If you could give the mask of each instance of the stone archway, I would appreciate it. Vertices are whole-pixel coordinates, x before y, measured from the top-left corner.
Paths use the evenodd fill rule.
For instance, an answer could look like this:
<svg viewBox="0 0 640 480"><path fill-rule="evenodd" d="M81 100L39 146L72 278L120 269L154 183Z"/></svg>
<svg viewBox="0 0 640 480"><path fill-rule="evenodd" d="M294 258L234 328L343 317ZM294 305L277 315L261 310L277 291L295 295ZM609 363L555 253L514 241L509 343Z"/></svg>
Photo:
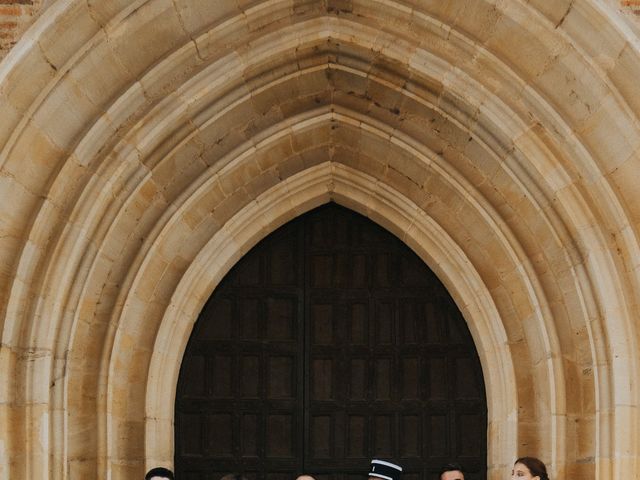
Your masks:
<svg viewBox="0 0 640 480"><path fill-rule="evenodd" d="M414 1L365 2L257 0L239 8L237 2L222 2L215 10L198 1L89 2L70 0L51 5L0 65L2 232L0 239L2 312L1 372L5 372L0 405L4 443L0 445L0 474L22 478L133 478L151 463L171 463L170 416L177 366L196 314L221 277L252 245L289 219L331 199L364 214L402 238L444 281L470 326L485 370L489 407L489 468L491 479L500 477L518 453L542 455L555 474L606 480L637 471L638 375L638 163L637 36L634 26L602 2L465 2L458 7ZM591 24L607 26L594 33Z"/></svg>
<svg viewBox="0 0 640 480"><path fill-rule="evenodd" d="M486 479L487 438L486 401L482 368L465 320L441 283L416 255L395 237L366 218L331 202L300 216L263 239L234 266L217 287L198 316L182 359L174 406L175 472L178 477L201 476L223 477L227 472L241 472L249 478L291 478L302 472L313 473L315 478L355 478L368 468L371 458L391 458L403 464L403 478L431 479L446 462L464 463L466 479Z"/></svg>

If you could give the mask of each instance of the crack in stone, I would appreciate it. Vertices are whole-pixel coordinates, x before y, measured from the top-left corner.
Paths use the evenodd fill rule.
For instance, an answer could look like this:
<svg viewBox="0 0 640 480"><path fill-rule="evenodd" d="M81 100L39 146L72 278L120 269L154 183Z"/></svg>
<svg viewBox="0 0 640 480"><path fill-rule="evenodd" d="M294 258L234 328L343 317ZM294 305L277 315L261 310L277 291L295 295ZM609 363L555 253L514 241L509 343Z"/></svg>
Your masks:
<svg viewBox="0 0 640 480"><path fill-rule="evenodd" d="M554 28L557 29L562 25L573 6L574 2L574 0L572 0L569 4L569 5L567 9L564 14Z"/></svg>

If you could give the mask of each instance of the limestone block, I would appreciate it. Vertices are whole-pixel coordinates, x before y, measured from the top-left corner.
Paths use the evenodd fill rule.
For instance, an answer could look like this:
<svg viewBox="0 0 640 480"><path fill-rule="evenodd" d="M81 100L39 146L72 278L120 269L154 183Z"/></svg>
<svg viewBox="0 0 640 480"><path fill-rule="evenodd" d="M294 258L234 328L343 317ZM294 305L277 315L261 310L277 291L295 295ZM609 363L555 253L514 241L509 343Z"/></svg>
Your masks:
<svg viewBox="0 0 640 480"><path fill-rule="evenodd" d="M207 166L201 158L202 150L202 146L196 142L188 142L170 157L166 158L152 170L152 176L165 200L170 203L186 190L190 189L192 185L207 168Z"/></svg>
<svg viewBox="0 0 640 480"><path fill-rule="evenodd" d="M245 187L250 197L254 199L281 182L281 178L275 169L265 171L250 180ZM305 164L305 168L309 167Z"/></svg>
<svg viewBox="0 0 640 480"><path fill-rule="evenodd" d="M615 408L615 424L616 436L620 434L620 438L630 439L634 438L637 432L635 428L638 417L638 407L634 404L618 404ZM632 447L633 443L630 441L615 445L615 456L632 459L635 459L635 452Z"/></svg>
<svg viewBox="0 0 640 480"><path fill-rule="evenodd" d="M9 413L9 422L8 429L11 433L9 448L11 453L9 471L18 475L24 476L25 466L24 462L27 457L28 450L22 447L30 443L29 434L27 428L28 422L27 418L29 407L21 404L22 405L13 405Z"/></svg>
<svg viewBox="0 0 640 480"><path fill-rule="evenodd" d="M193 203L189 202L188 208L183 214L184 221L189 227L195 230L204 219L211 220L208 216L216 207L220 203L227 197L220 186L218 177L215 177L203 185L203 189ZM218 223L218 226L223 225Z"/></svg>
<svg viewBox="0 0 640 480"><path fill-rule="evenodd" d="M256 162L261 171L272 170L283 159L287 158L293 154L293 149L290 134L276 139L269 139L270 141L264 148L260 148L255 154Z"/></svg>
<svg viewBox="0 0 640 480"><path fill-rule="evenodd" d="M584 415L574 419L576 429L574 438L577 438L576 458L582 463L595 457L597 443L596 428L596 423L594 417L590 415Z"/></svg>
<svg viewBox="0 0 640 480"><path fill-rule="evenodd" d="M13 62L4 61L0 73L2 80L0 87L0 98L7 101L18 111L23 112L28 110L35 98L47 88L50 81L54 79L57 73L56 69L48 62L40 48L29 48L25 44L20 51L16 49L11 53L17 57Z"/></svg>
<svg viewBox="0 0 640 480"><path fill-rule="evenodd" d="M416 105L414 104L411 109L405 110L403 123L398 128L403 134L414 142L423 145L430 150L436 155L441 155L445 148L450 144L448 140L439 134L438 128L433 126L439 122L439 115L435 114L425 107L419 110L415 110ZM446 123L441 124L446 126Z"/></svg>
<svg viewBox="0 0 640 480"><path fill-rule="evenodd" d="M285 159L281 159L278 163L276 169L278 173L278 177L283 180L293 176L302 171L306 168L303 159L298 155L293 155Z"/></svg>
<svg viewBox="0 0 640 480"><path fill-rule="evenodd" d="M385 183L396 188L399 191L403 192L402 195L417 205L423 204L425 201L427 196L422 188L420 184L396 169L389 167L383 177L387 179Z"/></svg>
<svg viewBox="0 0 640 480"><path fill-rule="evenodd" d="M330 84L329 79L327 76L327 69L323 67L324 68L312 69L301 69L301 75L297 77L297 82L298 84L296 88L300 97L316 95L324 98L330 91Z"/></svg>
<svg viewBox="0 0 640 480"><path fill-rule="evenodd" d="M95 105L106 109L110 102L122 94L136 79L125 68L108 45L108 36L101 30L96 36L90 51L84 54L73 66L67 74L73 81L79 91Z"/></svg>
<svg viewBox="0 0 640 480"><path fill-rule="evenodd" d="M101 113L101 109L90 101L69 77L65 77L47 97L33 117L34 123L38 128L42 130L57 147L69 153L79 140L81 135L87 127L88 119L96 118Z"/></svg>
<svg viewBox="0 0 640 480"><path fill-rule="evenodd" d="M552 106L563 116L565 121L574 126L575 130L581 130L582 124L596 112L608 94L608 88L601 78L586 64L579 52L572 49L548 62L546 70L531 82L548 98Z"/></svg>
<svg viewBox="0 0 640 480"><path fill-rule="evenodd" d="M361 156L368 157L380 165L385 165L390 157L392 150L392 145L390 142L388 137L384 137L365 131L358 136L357 153ZM372 174L377 176L376 172L380 172L382 167L381 166L372 170ZM360 169L363 171L369 171L369 166L362 165ZM346 148L350 147L351 143L342 144Z"/></svg>
<svg viewBox="0 0 640 480"><path fill-rule="evenodd" d="M523 9L517 7L509 10L508 15L501 16L496 23L485 45L500 60L516 70L516 74L526 82L530 82L545 72L550 66L550 60L565 52L568 47L566 43L556 36L547 24L543 24Z"/></svg>
<svg viewBox="0 0 640 480"><path fill-rule="evenodd" d="M309 16L314 15L325 14L327 11L324 5L314 0L294 0L290 3L292 4L293 13L296 18L306 18Z"/></svg>
<svg viewBox="0 0 640 480"><path fill-rule="evenodd" d="M240 163L235 164L230 168L226 168L220 172L220 184L223 190L227 194L231 194L241 188L253 178L258 175L260 171L260 166L252 159L250 158Z"/></svg>
<svg viewBox="0 0 640 480"><path fill-rule="evenodd" d="M637 85L637 79L640 78L640 63L638 60L638 54L636 48L627 43L617 57L613 65L608 71L609 76L615 84L616 87L634 112L640 112L640 92Z"/></svg>
<svg viewBox="0 0 640 480"><path fill-rule="evenodd" d="M48 466L47 463L49 451L50 434L49 429L49 404L33 404L26 407L27 417L27 433L32 443L30 444L31 450L30 454L38 460L34 462L38 464L37 469L43 469L33 472L34 478L45 478Z"/></svg>
<svg viewBox="0 0 640 480"><path fill-rule="evenodd" d="M300 71L308 72L316 77L316 82L327 84L326 68L331 64L331 68L335 66L335 41L329 38L322 40L311 41L297 46L291 53L293 63L297 64ZM310 88L313 88L314 82L310 82ZM303 89L306 82L299 87ZM354 61L349 59L346 61Z"/></svg>
<svg viewBox="0 0 640 480"><path fill-rule="evenodd" d="M114 480L127 480L137 478L143 478L146 472L144 471L143 464L143 457L137 457L135 462L122 460L120 462L111 460L109 467L111 474L111 478ZM85 478L89 478L80 476L77 479Z"/></svg>
<svg viewBox="0 0 640 480"><path fill-rule="evenodd" d="M64 164L60 170L59 175L56 180L51 186L48 193L49 201L59 208L74 204L89 179L90 173L84 166L79 165L76 158L70 157Z"/></svg>
<svg viewBox="0 0 640 480"><path fill-rule="evenodd" d="M0 408L4 407L8 407L13 400L16 383L18 379L15 374L7 374L0 383ZM0 346L0 366L3 372L16 372L17 355L3 342ZM7 428L7 423L0 422L0 432ZM8 413L8 409L3 412ZM9 417L4 417L5 421Z"/></svg>
<svg viewBox="0 0 640 480"><path fill-rule="evenodd" d="M41 35L38 42L49 62L58 69L62 68L73 56L87 47L93 36L97 33L101 26L97 20L93 17L87 2L69 2L70 8L65 9L63 16L59 16Z"/></svg>
<svg viewBox="0 0 640 480"><path fill-rule="evenodd" d="M220 162L227 154L247 140L246 134L243 130L247 123L252 117L252 110L250 105L243 103L226 114L224 119L219 123L213 124L199 135L204 143L204 151L203 160L210 166L216 165L216 168L221 168L225 162Z"/></svg>
<svg viewBox="0 0 640 480"><path fill-rule="evenodd" d="M297 128L296 124L293 127L293 134L291 138L291 145L294 152L299 152L310 149L314 149L330 143L330 138L342 145L341 139L339 136L342 129L338 128L333 128L336 124L323 121L321 123L312 127L314 128ZM352 142L356 142L355 135L350 137Z"/></svg>
<svg viewBox="0 0 640 480"><path fill-rule="evenodd" d="M233 215L244 207L250 199L249 195L247 194L246 190L242 189L236 191L214 207L212 214L213 219L223 226Z"/></svg>
<svg viewBox="0 0 640 480"><path fill-rule="evenodd" d="M601 171L609 173L640 151L640 135L638 135L638 127L633 120L621 111L617 102L611 95L601 100L599 107L586 121L580 133L586 146L595 157Z"/></svg>
<svg viewBox="0 0 640 480"><path fill-rule="evenodd" d="M540 428L536 412L537 388L534 384L535 380L532 376L531 367L528 356L529 349L524 341L519 343L510 345L515 370L519 386L518 391L518 452L524 446L532 449L536 452L536 445L540 440ZM526 379L522 378L525 374L528 378Z"/></svg>
<svg viewBox="0 0 640 480"><path fill-rule="evenodd" d="M370 81L367 90L367 95L371 97L372 102L366 114L372 118L387 125L391 128L398 128L405 119L406 112L403 106L404 101L403 92L395 90L389 89L386 85L382 85L370 77Z"/></svg>
<svg viewBox="0 0 640 480"><path fill-rule="evenodd" d="M492 298L500 314L500 318L513 355L513 349L522 352L522 344L524 341L524 334L523 327L518 317L508 288L501 284L490 290ZM479 271L482 279L487 286L492 285L485 280L486 276L483 271Z"/></svg>
<svg viewBox="0 0 640 480"><path fill-rule="evenodd" d="M483 286L492 292L494 300L499 307L502 316L506 318L515 318L515 312L512 300L510 296L509 290L505 288L502 282L502 271L496 268L485 247L487 240L492 237L492 233L483 228L481 229L476 228L468 231L473 231L474 235L472 238L468 233L459 233L464 236L463 240L458 244L463 248L465 255L469 258L482 281ZM475 241L476 235L485 239L483 242ZM439 201L433 205L440 205ZM495 242L495 235L492 240Z"/></svg>
<svg viewBox="0 0 640 480"><path fill-rule="evenodd" d="M16 400L21 403L29 403L40 404L46 408L42 412L47 411L50 395L49 389L51 384L51 366L52 360L50 351L42 348L32 346L29 350L21 355L17 367L17 372L26 372L25 387L24 391L20 388ZM46 320L41 323L46 323Z"/></svg>
<svg viewBox="0 0 640 480"><path fill-rule="evenodd" d="M126 18L135 10L147 0L137 0L133 1L129 0L110 0L108 3L101 0L87 0L88 7L91 15L100 25L104 26L109 23L113 23L121 21Z"/></svg>
<svg viewBox="0 0 640 480"><path fill-rule="evenodd" d="M215 26L212 26L210 29L194 38L200 56L204 59L212 59L221 58L231 52L235 51L238 45L243 45L250 40L248 28L244 15L235 15ZM189 26L187 23L187 28L197 27L197 25Z"/></svg>
<svg viewBox="0 0 640 480"><path fill-rule="evenodd" d="M332 92L332 99L334 104L338 105L344 109L362 113L368 112L372 103L372 99L367 96L365 86L367 82L363 80L363 87L361 90L358 80L360 77L353 76L354 80L351 89L343 90L338 85L334 85L334 89ZM328 71L329 78L331 83L334 83L335 79L343 79L345 78L343 74L334 74L334 69Z"/></svg>
<svg viewBox="0 0 640 480"><path fill-rule="evenodd" d="M37 193L33 192L29 189L30 185L24 186L13 178L11 173L4 173L0 178L0 198L13 200L11 202L5 201L0 202L0 223L3 233L10 237L21 238L23 229L25 224L30 218L32 214L32 210L36 203L37 199ZM16 255L16 252L10 247L14 242L8 237L7 241L0 250L1 254L6 255L11 254ZM7 263L12 265L16 257ZM22 181L27 181L21 178Z"/></svg>
<svg viewBox="0 0 640 480"><path fill-rule="evenodd" d="M571 463L566 465L564 471L559 471L556 478L596 478L596 466L593 457L586 457L584 458L578 458L576 463Z"/></svg>
<svg viewBox="0 0 640 480"><path fill-rule="evenodd" d="M56 170L60 168L63 152L46 133L31 123L23 131L23 135L19 138L14 147L12 160L5 164L5 174L12 177L31 193L46 196L45 186L51 181L51 177Z"/></svg>
<svg viewBox="0 0 640 480"><path fill-rule="evenodd" d="M107 26L105 30L108 38L108 43L118 60L122 63L132 76L137 77L150 67L170 53L189 41L189 39L182 28L176 11L171 0L157 0L146 2L129 14L124 22ZM130 43L135 37L135 47Z"/></svg>
<svg viewBox="0 0 640 480"><path fill-rule="evenodd" d="M219 25L233 17L239 17L243 11L238 7L237 2L231 2L227 0L175 0L175 5L183 26L188 34L193 38Z"/></svg>
<svg viewBox="0 0 640 480"><path fill-rule="evenodd" d="M551 295L559 295L559 293L553 290L554 286L557 290L559 287L553 283L553 277L549 282L544 282L546 278L540 278L541 283L550 283L551 285L543 285L546 294L544 298L551 317L555 326L556 334L562 352L571 352L572 358L579 356L576 352L580 344L585 341L586 334L584 324L585 318L581 315L579 310L575 313L576 323L582 322L582 330L576 329L572 324L566 305L571 303L564 301L565 297L552 298ZM585 358L580 354L580 361L589 361L591 358ZM576 364L581 364L577 359Z"/></svg>
<svg viewBox="0 0 640 480"><path fill-rule="evenodd" d="M145 442L147 446L147 452L151 450L155 456L151 458L147 454L145 471L159 465L167 465L169 469L174 456L173 446L174 448L174 442L162 442L161 439L174 439L174 433L173 424L170 418L158 418L155 414L150 416L148 414L145 424L146 431L145 436ZM153 444L153 448L149 448L149 444ZM162 395L162 392L158 392L158 395Z"/></svg>
<svg viewBox="0 0 640 480"><path fill-rule="evenodd" d="M602 463L606 465L608 463L613 464L613 474L610 478L619 478L625 475L621 472L631 472L635 471L638 458L634 455L616 455L615 459L606 458ZM627 441L625 445L632 445L632 441Z"/></svg>
<svg viewBox="0 0 640 480"><path fill-rule="evenodd" d="M277 57L264 60L246 65L243 70L242 75L245 85L249 91L256 92L264 86L269 85L268 91L264 92L259 92L263 95L275 96L279 99L278 103L292 96L297 96L296 90L298 86L295 80L300 70L297 64L288 60L294 53L290 51L281 52ZM288 90L289 95L282 94Z"/></svg>
<svg viewBox="0 0 640 480"><path fill-rule="evenodd" d="M201 90L202 70L207 67L201 58L194 42L188 42L182 45L177 46L175 51L171 52L163 61L157 64L143 75L139 80L146 98L152 102L160 101L174 92L180 92L179 96L183 103L188 104L194 99L200 100L202 96ZM221 82L221 78L217 76L215 84L210 78L207 89L213 89L214 85Z"/></svg>
<svg viewBox="0 0 640 480"><path fill-rule="evenodd" d="M304 151L299 154L305 166L305 169L309 169L315 167L331 160L332 156L331 149L327 146L323 146L317 149L309 150Z"/></svg>
<svg viewBox="0 0 640 480"><path fill-rule="evenodd" d="M465 5L454 2L446 2L430 1L426 2L422 0L411 0L409 3L413 9L414 19L417 13L421 13L420 21L424 22L422 17L431 16L447 25L448 21L458 16L464 11ZM366 0L359 0L360 2L364 2L366 5ZM388 0L383 1L388 4ZM416 20L412 23L418 23Z"/></svg>
<svg viewBox="0 0 640 480"><path fill-rule="evenodd" d="M246 1L244 7L241 0L238 4L239 9L241 9L246 20L249 31L257 33L261 36L271 32L283 30L289 25L293 23L291 16L292 12L292 4L291 0L273 0L257 2L254 0Z"/></svg>
<svg viewBox="0 0 640 480"><path fill-rule="evenodd" d="M528 3L536 10L547 18L554 26L563 24L567 21L566 17L570 14L573 8L579 6L579 4L571 0L557 0L553 2L549 2L545 0L532 0Z"/></svg>
<svg viewBox="0 0 640 480"><path fill-rule="evenodd" d="M10 440L15 434L10 427L10 420L12 413L11 407L3 402L0 402L0 477L10 479L9 467L10 469L12 454Z"/></svg>
<svg viewBox="0 0 640 480"><path fill-rule="evenodd" d="M254 113L250 118L250 120L243 129L244 136L248 139L261 137L261 133L269 127L282 122L284 118L281 111L274 100L274 98L267 95L258 95L251 98L251 102Z"/></svg>
<svg viewBox="0 0 640 480"><path fill-rule="evenodd" d="M240 76L243 68L237 60L237 55L230 58L225 58L209 65L196 75L177 91L177 95L187 107L191 123L202 130L206 130L230 112L242 105L250 105L250 93Z"/></svg>
<svg viewBox="0 0 640 480"><path fill-rule="evenodd" d="M531 346L531 350L535 353L534 361L541 361L548 350L546 346L547 342L542 342L542 337L546 335L545 328L545 318L539 308L538 302L542 300L527 289L528 285L524 285L523 272L516 268L509 272L502 272L506 288L507 288L518 318L522 319L525 326L525 334L528 342L532 342L533 337L540 342ZM532 329L527 331L527 327Z"/></svg>
<svg viewBox="0 0 640 480"><path fill-rule="evenodd" d="M95 458L88 458L80 456L75 458L69 458L68 463L68 475L70 480L79 480L87 478L94 478L96 475L96 462Z"/></svg>
<svg viewBox="0 0 640 480"><path fill-rule="evenodd" d="M386 170L386 164L378 162L377 160L361 154L343 146L331 147L331 154L330 156L332 164L339 165L343 165L349 167L357 172L364 172L374 178L381 178ZM319 161L322 157L321 152L318 156Z"/></svg>
<svg viewBox="0 0 640 480"><path fill-rule="evenodd" d="M626 43L615 24L607 21L606 17L599 12L590 4L583 2L574 2L563 18L560 28L568 33L573 42L579 45L588 53L589 57L605 70L609 70L617 61Z"/></svg>
<svg viewBox="0 0 640 480"><path fill-rule="evenodd" d="M326 61L327 67L323 72L333 90L339 91L344 93L353 92L359 96L366 96L366 89L369 82L368 73L371 67L368 57L363 57L359 49L353 48L354 52L349 52L345 61L341 60L341 53L338 46L336 46L329 40L327 44L328 51ZM313 63L320 65L324 64L319 61ZM322 57L317 60L324 60ZM355 59L349 58L355 56Z"/></svg>
<svg viewBox="0 0 640 480"><path fill-rule="evenodd" d="M6 97L0 95L0 146L4 146L9 139L14 129L23 117L16 108L9 101Z"/></svg>
<svg viewBox="0 0 640 480"><path fill-rule="evenodd" d="M275 100L275 105L277 105L278 110L282 111L282 104L296 100L300 98L300 72L296 71L289 75L288 79L279 79L269 85L270 96Z"/></svg>
<svg viewBox="0 0 640 480"><path fill-rule="evenodd" d="M150 302L153 298L153 296L156 286L156 282L160 280L168 266L168 262L160 257L158 256L154 256L149 258L144 268L144 278L150 279L147 281L141 281L136 287L135 293L138 298L146 302Z"/></svg>
<svg viewBox="0 0 640 480"><path fill-rule="evenodd" d="M486 245L497 242L495 233L490 230L486 225L478 209L482 208L469 202L459 203L460 206L455 210L455 214L458 218L461 224L465 226L464 230L456 233L456 237L460 246L466 249L469 245L473 243L484 250Z"/></svg>
<svg viewBox="0 0 640 480"><path fill-rule="evenodd" d="M421 189L427 181L434 173L430 165L431 161L423 156L417 156L416 152L409 151L402 149L394 149L394 153L388 157L388 167L389 171L394 171L410 180L414 184Z"/></svg>
<svg viewBox="0 0 640 480"><path fill-rule="evenodd" d="M629 220L635 224L640 223L640 203L638 200L640 197L640 149L630 157L617 166L609 175L610 183L614 185L620 196L623 200L626 211L628 212Z"/></svg>
<svg viewBox="0 0 640 480"><path fill-rule="evenodd" d="M503 16L514 15L513 10L513 4L509 5L499 6L483 0L474 0L464 2L462 7L455 15L452 19L451 25L467 34L471 38L479 43L484 43L492 34L496 28L496 24L501 21ZM502 11L507 9L507 12Z"/></svg>
<svg viewBox="0 0 640 480"><path fill-rule="evenodd" d="M117 419L114 426L117 437L120 441L114 442L116 447L114 454L117 459L134 459L140 461L144 458L144 428L143 417L136 420L132 420L124 421ZM122 479L135 478L130 476L121 476Z"/></svg>

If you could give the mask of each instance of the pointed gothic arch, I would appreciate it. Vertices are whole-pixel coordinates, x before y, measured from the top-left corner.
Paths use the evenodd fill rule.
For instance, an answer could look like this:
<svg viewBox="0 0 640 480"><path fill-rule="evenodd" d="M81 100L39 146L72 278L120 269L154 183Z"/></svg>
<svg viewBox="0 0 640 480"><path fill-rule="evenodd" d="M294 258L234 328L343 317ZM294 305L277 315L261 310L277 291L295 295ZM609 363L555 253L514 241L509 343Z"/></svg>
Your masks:
<svg viewBox="0 0 640 480"><path fill-rule="evenodd" d="M489 467L492 478L500 478L516 454L533 452L545 458L556 474L603 480L631 475L638 466L638 316L638 152L640 148L637 28L606 2L462 2L459 7L416 1L314 1L272 0L223 3L213 10L197 0L98 2L67 0L51 4L0 65L0 209L1 372L0 423L5 441L0 448L0 476L24 478L126 478L138 476L146 463L172 461L171 442L164 440L172 422L165 408L185 337L202 304L225 272L257 241L289 219L331 199L365 215L399 236L440 276L466 317L483 361L489 399ZM209 287L192 294L196 277Z"/></svg>

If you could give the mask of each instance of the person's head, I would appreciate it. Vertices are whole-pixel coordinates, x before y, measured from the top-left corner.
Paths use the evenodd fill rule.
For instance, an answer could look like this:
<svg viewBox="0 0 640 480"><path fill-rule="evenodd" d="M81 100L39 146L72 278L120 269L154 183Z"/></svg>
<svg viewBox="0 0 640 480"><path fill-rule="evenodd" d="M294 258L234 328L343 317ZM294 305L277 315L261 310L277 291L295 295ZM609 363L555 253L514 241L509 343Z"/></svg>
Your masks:
<svg viewBox="0 0 640 480"><path fill-rule="evenodd" d="M315 480L315 477L305 474L303 474L296 477L296 480Z"/></svg>
<svg viewBox="0 0 640 480"><path fill-rule="evenodd" d="M396 464L386 461L375 459L371 461L370 471L368 477L369 480L400 480L400 476L402 472L402 467Z"/></svg>
<svg viewBox="0 0 640 480"><path fill-rule="evenodd" d="M516 460L512 472L512 479L523 480L549 480L545 464L540 460L534 457L521 457Z"/></svg>
<svg viewBox="0 0 640 480"><path fill-rule="evenodd" d="M442 468L440 472L439 480L464 480L464 474L462 468L459 464L455 463L449 463Z"/></svg>
<svg viewBox="0 0 640 480"><path fill-rule="evenodd" d="M169 469L162 467L157 467L150 470L145 476L145 480L175 480L173 473Z"/></svg>
<svg viewBox="0 0 640 480"><path fill-rule="evenodd" d="M225 475L219 480L247 480L247 479L244 475L237 473L230 473Z"/></svg>

